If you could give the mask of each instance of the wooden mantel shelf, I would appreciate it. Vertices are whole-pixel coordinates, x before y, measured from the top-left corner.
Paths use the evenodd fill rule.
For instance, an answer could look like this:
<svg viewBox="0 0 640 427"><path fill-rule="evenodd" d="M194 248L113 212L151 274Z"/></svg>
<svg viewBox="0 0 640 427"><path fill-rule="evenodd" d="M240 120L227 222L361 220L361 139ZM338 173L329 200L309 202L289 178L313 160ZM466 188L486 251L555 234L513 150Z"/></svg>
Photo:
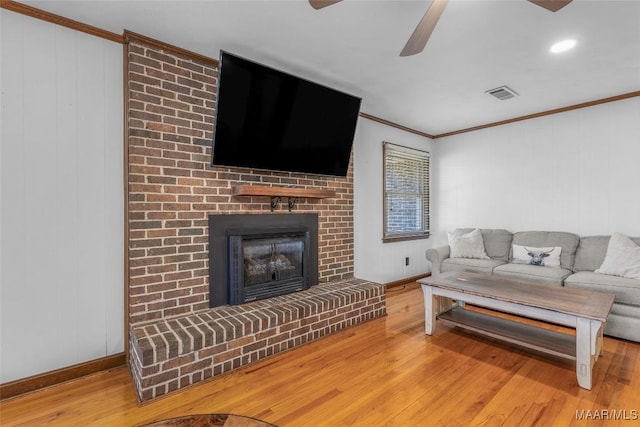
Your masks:
<svg viewBox="0 0 640 427"><path fill-rule="evenodd" d="M276 186L256 185L238 185L232 187L232 196L266 196L271 198L271 210L274 210L282 197L288 197L288 209L290 211L297 205L299 198L308 198L323 199L336 197L336 192L332 190L320 189L314 189Z"/></svg>
<svg viewBox="0 0 640 427"><path fill-rule="evenodd" d="M232 194L235 196L259 196L278 197L301 198L311 198L320 199L336 197L336 192L333 190L321 189L314 189L289 187L258 185L238 185L232 187Z"/></svg>

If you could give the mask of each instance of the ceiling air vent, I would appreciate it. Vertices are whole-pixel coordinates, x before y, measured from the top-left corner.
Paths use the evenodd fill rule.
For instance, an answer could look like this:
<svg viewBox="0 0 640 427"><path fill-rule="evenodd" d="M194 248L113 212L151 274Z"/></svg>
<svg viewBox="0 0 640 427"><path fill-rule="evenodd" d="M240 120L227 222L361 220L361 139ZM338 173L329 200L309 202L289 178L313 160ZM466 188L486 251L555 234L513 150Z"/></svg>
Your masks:
<svg viewBox="0 0 640 427"><path fill-rule="evenodd" d="M519 95L519 94L510 88L506 86L502 86L487 91L484 93L487 93L495 97L500 100L506 100L514 97Z"/></svg>

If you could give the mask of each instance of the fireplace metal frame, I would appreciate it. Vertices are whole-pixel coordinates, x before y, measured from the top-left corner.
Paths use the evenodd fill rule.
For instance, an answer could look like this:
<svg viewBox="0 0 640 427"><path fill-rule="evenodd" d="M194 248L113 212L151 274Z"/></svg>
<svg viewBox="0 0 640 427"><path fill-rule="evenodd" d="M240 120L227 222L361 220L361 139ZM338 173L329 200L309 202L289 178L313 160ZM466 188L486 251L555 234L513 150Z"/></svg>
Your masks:
<svg viewBox="0 0 640 427"><path fill-rule="evenodd" d="M296 214L289 213L285 214L215 214L209 215L209 306L214 307L230 304L228 285L228 274L229 257L228 246L229 230L236 230L240 229L251 230L261 229L265 234L275 229L282 230L286 228L299 230L304 229L309 232L309 250L307 256L307 276L310 287L318 284L319 279L318 270L318 213Z"/></svg>

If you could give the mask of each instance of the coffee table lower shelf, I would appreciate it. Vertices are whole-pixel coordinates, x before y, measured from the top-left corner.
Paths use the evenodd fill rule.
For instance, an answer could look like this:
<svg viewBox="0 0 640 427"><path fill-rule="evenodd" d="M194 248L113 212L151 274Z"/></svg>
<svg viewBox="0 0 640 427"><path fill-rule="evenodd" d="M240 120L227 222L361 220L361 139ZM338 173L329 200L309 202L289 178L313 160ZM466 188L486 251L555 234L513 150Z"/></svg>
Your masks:
<svg viewBox="0 0 640 427"><path fill-rule="evenodd" d="M460 327L480 334L504 341L529 349L535 350L543 353L574 361L576 360L576 337L572 335L538 327L511 320L482 313L457 306L436 316L442 323Z"/></svg>

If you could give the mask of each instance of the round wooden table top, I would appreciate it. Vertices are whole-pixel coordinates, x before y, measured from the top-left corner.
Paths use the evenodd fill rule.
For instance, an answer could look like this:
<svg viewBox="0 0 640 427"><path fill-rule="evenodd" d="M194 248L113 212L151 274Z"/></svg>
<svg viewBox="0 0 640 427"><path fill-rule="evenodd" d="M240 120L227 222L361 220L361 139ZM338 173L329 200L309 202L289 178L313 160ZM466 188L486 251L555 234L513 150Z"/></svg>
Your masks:
<svg viewBox="0 0 640 427"><path fill-rule="evenodd" d="M161 420L139 426L142 427L277 427L273 424L269 423L254 418L230 414L199 414Z"/></svg>

